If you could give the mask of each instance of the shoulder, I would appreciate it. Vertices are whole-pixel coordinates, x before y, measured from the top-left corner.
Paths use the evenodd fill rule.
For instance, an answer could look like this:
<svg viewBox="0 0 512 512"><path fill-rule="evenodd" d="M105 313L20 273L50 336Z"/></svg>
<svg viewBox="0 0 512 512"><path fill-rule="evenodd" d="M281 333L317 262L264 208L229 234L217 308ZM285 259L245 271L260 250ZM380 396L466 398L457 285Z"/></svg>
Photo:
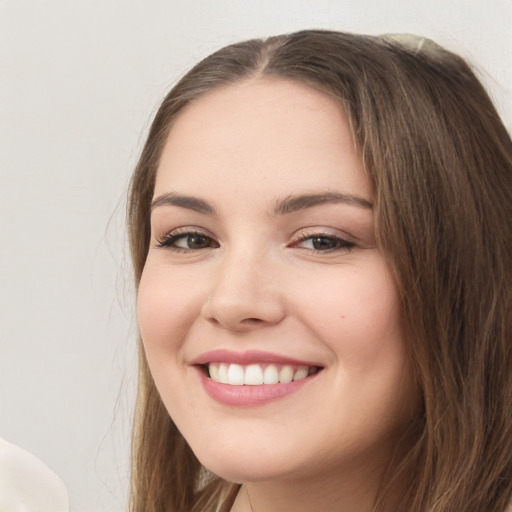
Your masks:
<svg viewBox="0 0 512 512"><path fill-rule="evenodd" d="M31 453L17 446L6 441L0 437L0 473L1 477L0 510L22 510L26 511L47 510L62 512L69 512L69 497L64 483L44 462Z"/></svg>

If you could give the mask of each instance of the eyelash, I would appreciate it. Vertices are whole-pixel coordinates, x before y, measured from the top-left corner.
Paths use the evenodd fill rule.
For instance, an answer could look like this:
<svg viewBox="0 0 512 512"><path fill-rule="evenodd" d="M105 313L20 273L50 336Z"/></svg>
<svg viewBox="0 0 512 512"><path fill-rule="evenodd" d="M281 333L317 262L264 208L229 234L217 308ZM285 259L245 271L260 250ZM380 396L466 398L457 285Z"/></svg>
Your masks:
<svg viewBox="0 0 512 512"><path fill-rule="evenodd" d="M291 244L291 247L297 247L301 243L310 240L327 240L334 244L334 246L323 250L315 248L301 248L304 250L312 254L326 254L338 251L350 251L355 247L355 243L335 235L328 233L315 232L313 233L306 233L303 235L296 241Z"/></svg>
<svg viewBox="0 0 512 512"><path fill-rule="evenodd" d="M220 246L212 237L198 231L176 230L172 232L165 235L161 238L157 240L157 247L171 250L180 253L184 253L193 252L197 250L201 250L203 248L195 249L191 248L179 247L175 245L178 240L194 237L200 237L213 243L211 246L215 248Z"/></svg>
<svg viewBox="0 0 512 512"><path fill-rule="evenodd" d="M177 230L167 234L157 241L157 248L162 248L174 251L180 253L188 253L211 248L218 248L219 244L211 237L199 231L185 231ZM305 234L288 246L300 249L299 245L309 240L325 241L330 242L333 246L324 250L313 247L309 248L302 247L302 250L312 254L326 254L338 251L349 251L355 247L355 243L340 237L327 233L316 232ZM203 239L209 244L205 247L193 248L187 247L187 248L174 245L180 240L190 239L192 237L198 237Z"/></svg>

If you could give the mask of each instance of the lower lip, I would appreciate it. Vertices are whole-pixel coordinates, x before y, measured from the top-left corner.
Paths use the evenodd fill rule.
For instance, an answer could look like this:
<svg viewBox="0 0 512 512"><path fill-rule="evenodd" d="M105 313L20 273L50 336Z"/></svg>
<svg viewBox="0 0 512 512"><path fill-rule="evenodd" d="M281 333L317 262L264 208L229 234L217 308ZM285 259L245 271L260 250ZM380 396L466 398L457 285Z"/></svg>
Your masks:
<svg viewBox="0 0 512 512"><path fill-rule="evenodd" d="M302 379L288 383L257 385L242 385L236 386L217 382L205 375L203 368L198 368L202 384L205 390L209 396L218 402L225 405L243 407L248 407L262 405L284 398L296 392L306 384L314 379L318 373Z"/></svg>

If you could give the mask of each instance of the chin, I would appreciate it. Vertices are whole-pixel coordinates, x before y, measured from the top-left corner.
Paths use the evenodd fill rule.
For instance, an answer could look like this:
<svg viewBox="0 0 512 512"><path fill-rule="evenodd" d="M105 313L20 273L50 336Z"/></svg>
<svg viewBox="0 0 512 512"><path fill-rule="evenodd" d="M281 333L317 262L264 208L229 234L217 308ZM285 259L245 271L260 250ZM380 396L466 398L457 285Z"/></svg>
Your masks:
<svg viewBox="0 0 512 512"><path fill-rule="evenodd" d="M226 454L196 453L196 455L203 466L216 475L228 481L238 483L275 480L294 473L293 468L288 464L283 467L283 459L279 460L274 460L266 455L258 458L252 457L250 453L240 457L240 452L234 452L233 455Z"/></svg>
<svg viewBox="0 0 512 512"><path fill-rule="evenodd" d="M259 482L263 481L276 480L283 476L287 473L284 469L280 470L273 470L267 466L265 466L254 464L241 464L236 462L222 461L223 462L216 461L216 463L212 465L203 464L207 469L216 475L228 481L240 484L250 482Z"/></svg>

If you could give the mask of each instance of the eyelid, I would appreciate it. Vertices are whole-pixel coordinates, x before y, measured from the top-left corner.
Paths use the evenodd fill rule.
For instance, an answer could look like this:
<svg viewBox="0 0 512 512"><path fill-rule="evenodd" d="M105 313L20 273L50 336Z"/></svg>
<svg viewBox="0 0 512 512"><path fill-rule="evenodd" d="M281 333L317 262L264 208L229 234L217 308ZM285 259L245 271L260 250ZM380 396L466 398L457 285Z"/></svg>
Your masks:
<svg viewBox="0 0 512 512"><path fill-rule="evenodd" d="M353 236L334 228L318 227L309 227L298 230L293 234L291 242L286 245L289 247L313 254L321 254L326 255L330 253L345 252L352 250L355 246L359 245L357 239ZM166 232L162 236L153 235L156 240L155 248L169 250L178 253L200 253L207 250L220 247L220 244L212 233L204 228L190 225L191 226L180 226ZM207 238L212 243L209 246L192 248L180 247L174 244L181 238L191 237L195 235ZM331 239L337 243L333 248L316 248L300 247L301 243L313 238L320 238Z"/></svg>
<svg viewBox="0 0 512 512"><path fill-rule="evenodd" d="M346 252L351 250L356 246L356 242L353 237L340 231L326 228L303 228L294 234L293 240L289 245L290 247L300 249L315 254L326 254L343 251ZM298 245L302 242L316 238L323 238L332 239L341 242L339 246L324 250L311 248L299 247Z"/></svg>
<svg viewBox="0 0 512 512"><path fill-rule="evenodd" d="M338 238L346 241L355 244L357 241L356 237L338 229L333 228L321 227L305 227L307 228L302 228L295 232L292 237L294 241L300 241L311 237L320 236L330 237L334 238Z"/></svg>
<svg viewBox="0 0 512 512"><path fill-rule="evenodd" d="M203 228L196 226L182 226L173 229L165 233L161 236L155 236L156 242L156 248L171 250L175 252L198 252L206 249L189 249L172 246L172 243L180 238L190 236L197 235L202 236L211 240L218 246L220 245L211 233Z"/></svg>

